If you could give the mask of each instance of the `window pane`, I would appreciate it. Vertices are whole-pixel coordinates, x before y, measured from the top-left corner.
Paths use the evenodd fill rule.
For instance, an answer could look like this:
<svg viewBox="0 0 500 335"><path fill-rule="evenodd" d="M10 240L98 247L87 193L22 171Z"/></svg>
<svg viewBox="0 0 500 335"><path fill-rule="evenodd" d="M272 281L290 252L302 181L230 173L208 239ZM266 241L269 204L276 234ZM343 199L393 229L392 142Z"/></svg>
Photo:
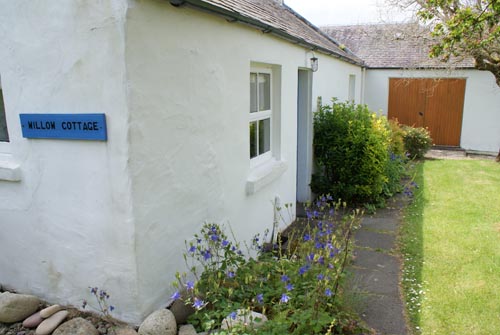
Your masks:
<svg viewBox="0 0 500 335"><path fill-rule="evenodd" d="M250 113L257 112L257 74L255 73L250 73Z"/></svg>
<svg viewBox="0 0 500 335"><path fill-rule="evenodd" d="M267 152L270 151L270 118L266 118L268 119L259 120L258 134L259 138L259 155Z"/></svg>
<svg viewBox="0 0 500 335"><path fill-rule="evenodd" d="M3 97L3 93L1 89L0 90L0 141L7 142L9 141L9 139L6 121L4 104Z"/></svg>
<svg viewBox="0 0 500 335"><path fill-rule="evenodd" d="M250 158L253 158L257 156L257 122L250 122Z"/></svg>
<svg viewBox="0 0 500 335"><path fill-rule="evenodd" d="M271 101L270 78L270 74L259 74L259 111L271 110Z"/></svg>

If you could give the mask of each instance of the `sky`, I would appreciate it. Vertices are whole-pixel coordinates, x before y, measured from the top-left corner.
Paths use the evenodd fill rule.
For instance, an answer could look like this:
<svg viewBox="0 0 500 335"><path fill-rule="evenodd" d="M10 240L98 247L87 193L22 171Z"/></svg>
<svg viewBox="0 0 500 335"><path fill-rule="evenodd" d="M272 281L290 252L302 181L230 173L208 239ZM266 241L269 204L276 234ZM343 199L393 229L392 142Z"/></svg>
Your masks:
<svg viewBox="0 0 500 335"><path fill-rule="evenodd" d="M285 4L292 8L301 15L317 26L332 25L340 25L364 23L373 23L401 21L405 20L408 16L399 11L392 8L385 4L385 0L284 0Z"/></svg>

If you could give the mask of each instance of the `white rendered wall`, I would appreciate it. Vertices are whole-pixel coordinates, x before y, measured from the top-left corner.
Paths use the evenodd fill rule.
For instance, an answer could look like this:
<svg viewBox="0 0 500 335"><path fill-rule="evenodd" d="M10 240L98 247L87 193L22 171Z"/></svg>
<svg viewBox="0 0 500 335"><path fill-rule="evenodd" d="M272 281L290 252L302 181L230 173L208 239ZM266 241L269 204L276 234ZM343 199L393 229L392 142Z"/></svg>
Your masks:
<svg viewBox="0 0 500 335"><path fill-rule="evenodd" d="M168 285L176 271L183 271L185 267L182 255L185 240L190 239L205 221L230 225L239 239L248 241L255 234L273 226L273 199L279 195L282 204L292 202L295 208L296 184L297 81L298 69L307 67L311 52L254 29L185 7L175 8L167 3L138 2L129 10L127 30L127 66L130 83L131 133L130 161L133 178L134 212L136 219L139 291L147 306L162 305L172 290ZM281 71L281 126L279 159L287 164L287 170L267 186L250 195L246 194L246 182L252 172L249 156L249 75L252 62L275 65ZM320 69L313 77L315 90L329 96L348 97L348 74L358 68L316 53L320 60ZM346 75L337 77L336 71L342 71Z"/></svg>
<svg viewBox="0 0 500 335"><path fill-rule="evenodd" d="M389 78L394 77L420 78L453 77L466 79L466 88L460 146L464 149L491 152L498 152L500 145L500 89L496 84L493 75L489 72L473 70L457 70L453 71L443 70L374 70L367 70L365 85L365 103L374 111L382 111L386 116L388 107Z"/></svg>
<svg viewBox="0 0 500 335"><path fill-rule="evenodd" d="M0 181L0 284L19 292L35 294L51 302L80 306L83 299L89 299L88 286L97 286L108 290L111 295L110 302L116 306L116 316L137 322L142 315L133 307L137 297L134 249L134 233L127 162L127 117L124 45L124 22L127 8L126 1L114 0L56 1L2 0L0 4L0 73L5 102L10 142L0 144L0 166L19 166L21 181ZM105 142L91 141L26 139L21 136L19 113L106 113L109 140Z"/></svg>
<svg viewBox="0 0 500 335"><path fill-rule="evenodd" d="M282 203L295 203L296 183L297 82L298 68L308 68L311 52L260 31L186 8L174 8L168 2L109 0L73 1L63 3L1 0L0 23L0 71L11 143L0 143L0 169L20 171L20 181L0 181L0 285L20 292L36 294L50 302L79 306L83 299L89 299L88 285L107 289L116 308L113 316L137 323L151 311L167 302L175 272L184 269L182 255L184 244L206 220L231 225L239 239L245 240L273 225L273 200L278 196ZM281 175L253 194L247 194L247 181L256 171L250 168L248 131L249 103L249 73L252 62L271 64L281 82L279 98L281 128L273 141L281 143L277 159L288 167ZM19 113L105 113L108 127L108 142L26 139L21 136ZM349 74L360 72L358 68L317 53L321 67L313 76L314 95L347 99ZM284 218L287 224L295 215L294 211Z"/></svg>
<svg viewBox="0 0 500 335"><path fill-rule="evenodd" d="M320 96L323 105L331 104L334 97L341 102L347 101L349 98L349 75L355 75L355 97L354 102L358 104L361 103L362 85L362 71L360 67L349 63L336 61L331 61L331 57L320 54L316 56L319 58L319 71L313 74L313 111L316 111L317 107L317 100Z"/></svg>

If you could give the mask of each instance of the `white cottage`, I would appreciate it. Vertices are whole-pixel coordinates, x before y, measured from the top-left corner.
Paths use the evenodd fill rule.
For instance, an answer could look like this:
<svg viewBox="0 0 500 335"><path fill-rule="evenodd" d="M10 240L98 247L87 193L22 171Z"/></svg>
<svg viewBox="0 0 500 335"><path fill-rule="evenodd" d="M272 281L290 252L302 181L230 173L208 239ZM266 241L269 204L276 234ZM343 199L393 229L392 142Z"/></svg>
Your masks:
<svg viewBox="0 0 500 335"><path fill-rule="evenodd" d="M363 76L364 84L363 102L374 110L380 110L391 118L397 118L404 124L429 127L435 145L461 148L466 150L497 153L500 147L500 88L496 85L494 76L490 72L476 70L472 59L453 59L446 63L428 57L432 38L428 30L414 23L407 24L382 24L343 26L331 26L321 28L345 47L353 52L365 62L366 70Z"/></svg>
<svg viewBox="0 0 500 335"><path fill-rule="evenodd" d="M136 323L155 308L165 305L171 292L170 284L176 271L185 269L182 257L184 242L207 221L229 224L243 241L273 225L273 202L292 203L310 198L309 182L311 167L311 113L319 96L326 102L332 98L361 100L361 62L283 3L267 0L103 0L54 1L2 0L0 15L0 81L0 286L38 295L52 302L77 305L87 296L87 287L93 285L108 289L118 317ZM88 132L101 131L97 138L89 137Z"/></svg>

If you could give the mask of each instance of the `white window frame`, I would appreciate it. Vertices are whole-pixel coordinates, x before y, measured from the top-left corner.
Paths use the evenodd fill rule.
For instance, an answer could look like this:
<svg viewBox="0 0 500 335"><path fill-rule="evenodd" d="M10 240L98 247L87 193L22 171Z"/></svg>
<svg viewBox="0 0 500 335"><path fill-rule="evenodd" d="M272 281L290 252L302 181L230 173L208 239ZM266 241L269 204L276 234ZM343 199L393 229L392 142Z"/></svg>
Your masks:
<svg viewBox="0 0 500 335"><path fill-rule="evenodd" d="M269 87L270 87L269 97L270 99L270 109L264 111L250 112L250 104L249 107L249 127L251 122L258 122L262 120L269 119L270 123L269 127L270 135L269 141L270 141L269 151L262 154L258 155L259 148L257 147L257 156L250 158L250 162L251 168L262 164L272 159L273 155L273 126L274 128L273 121L273 76L271 68L257 67L251 67L250 74L257 73L257 79L259 74L268 74L270 79ZM259 89L257 84L257 106L259 106L259 95L258 93ZM249 143L249 158L250 156L250 142ZM257 145L259 137L257 133Z"/></svg>

